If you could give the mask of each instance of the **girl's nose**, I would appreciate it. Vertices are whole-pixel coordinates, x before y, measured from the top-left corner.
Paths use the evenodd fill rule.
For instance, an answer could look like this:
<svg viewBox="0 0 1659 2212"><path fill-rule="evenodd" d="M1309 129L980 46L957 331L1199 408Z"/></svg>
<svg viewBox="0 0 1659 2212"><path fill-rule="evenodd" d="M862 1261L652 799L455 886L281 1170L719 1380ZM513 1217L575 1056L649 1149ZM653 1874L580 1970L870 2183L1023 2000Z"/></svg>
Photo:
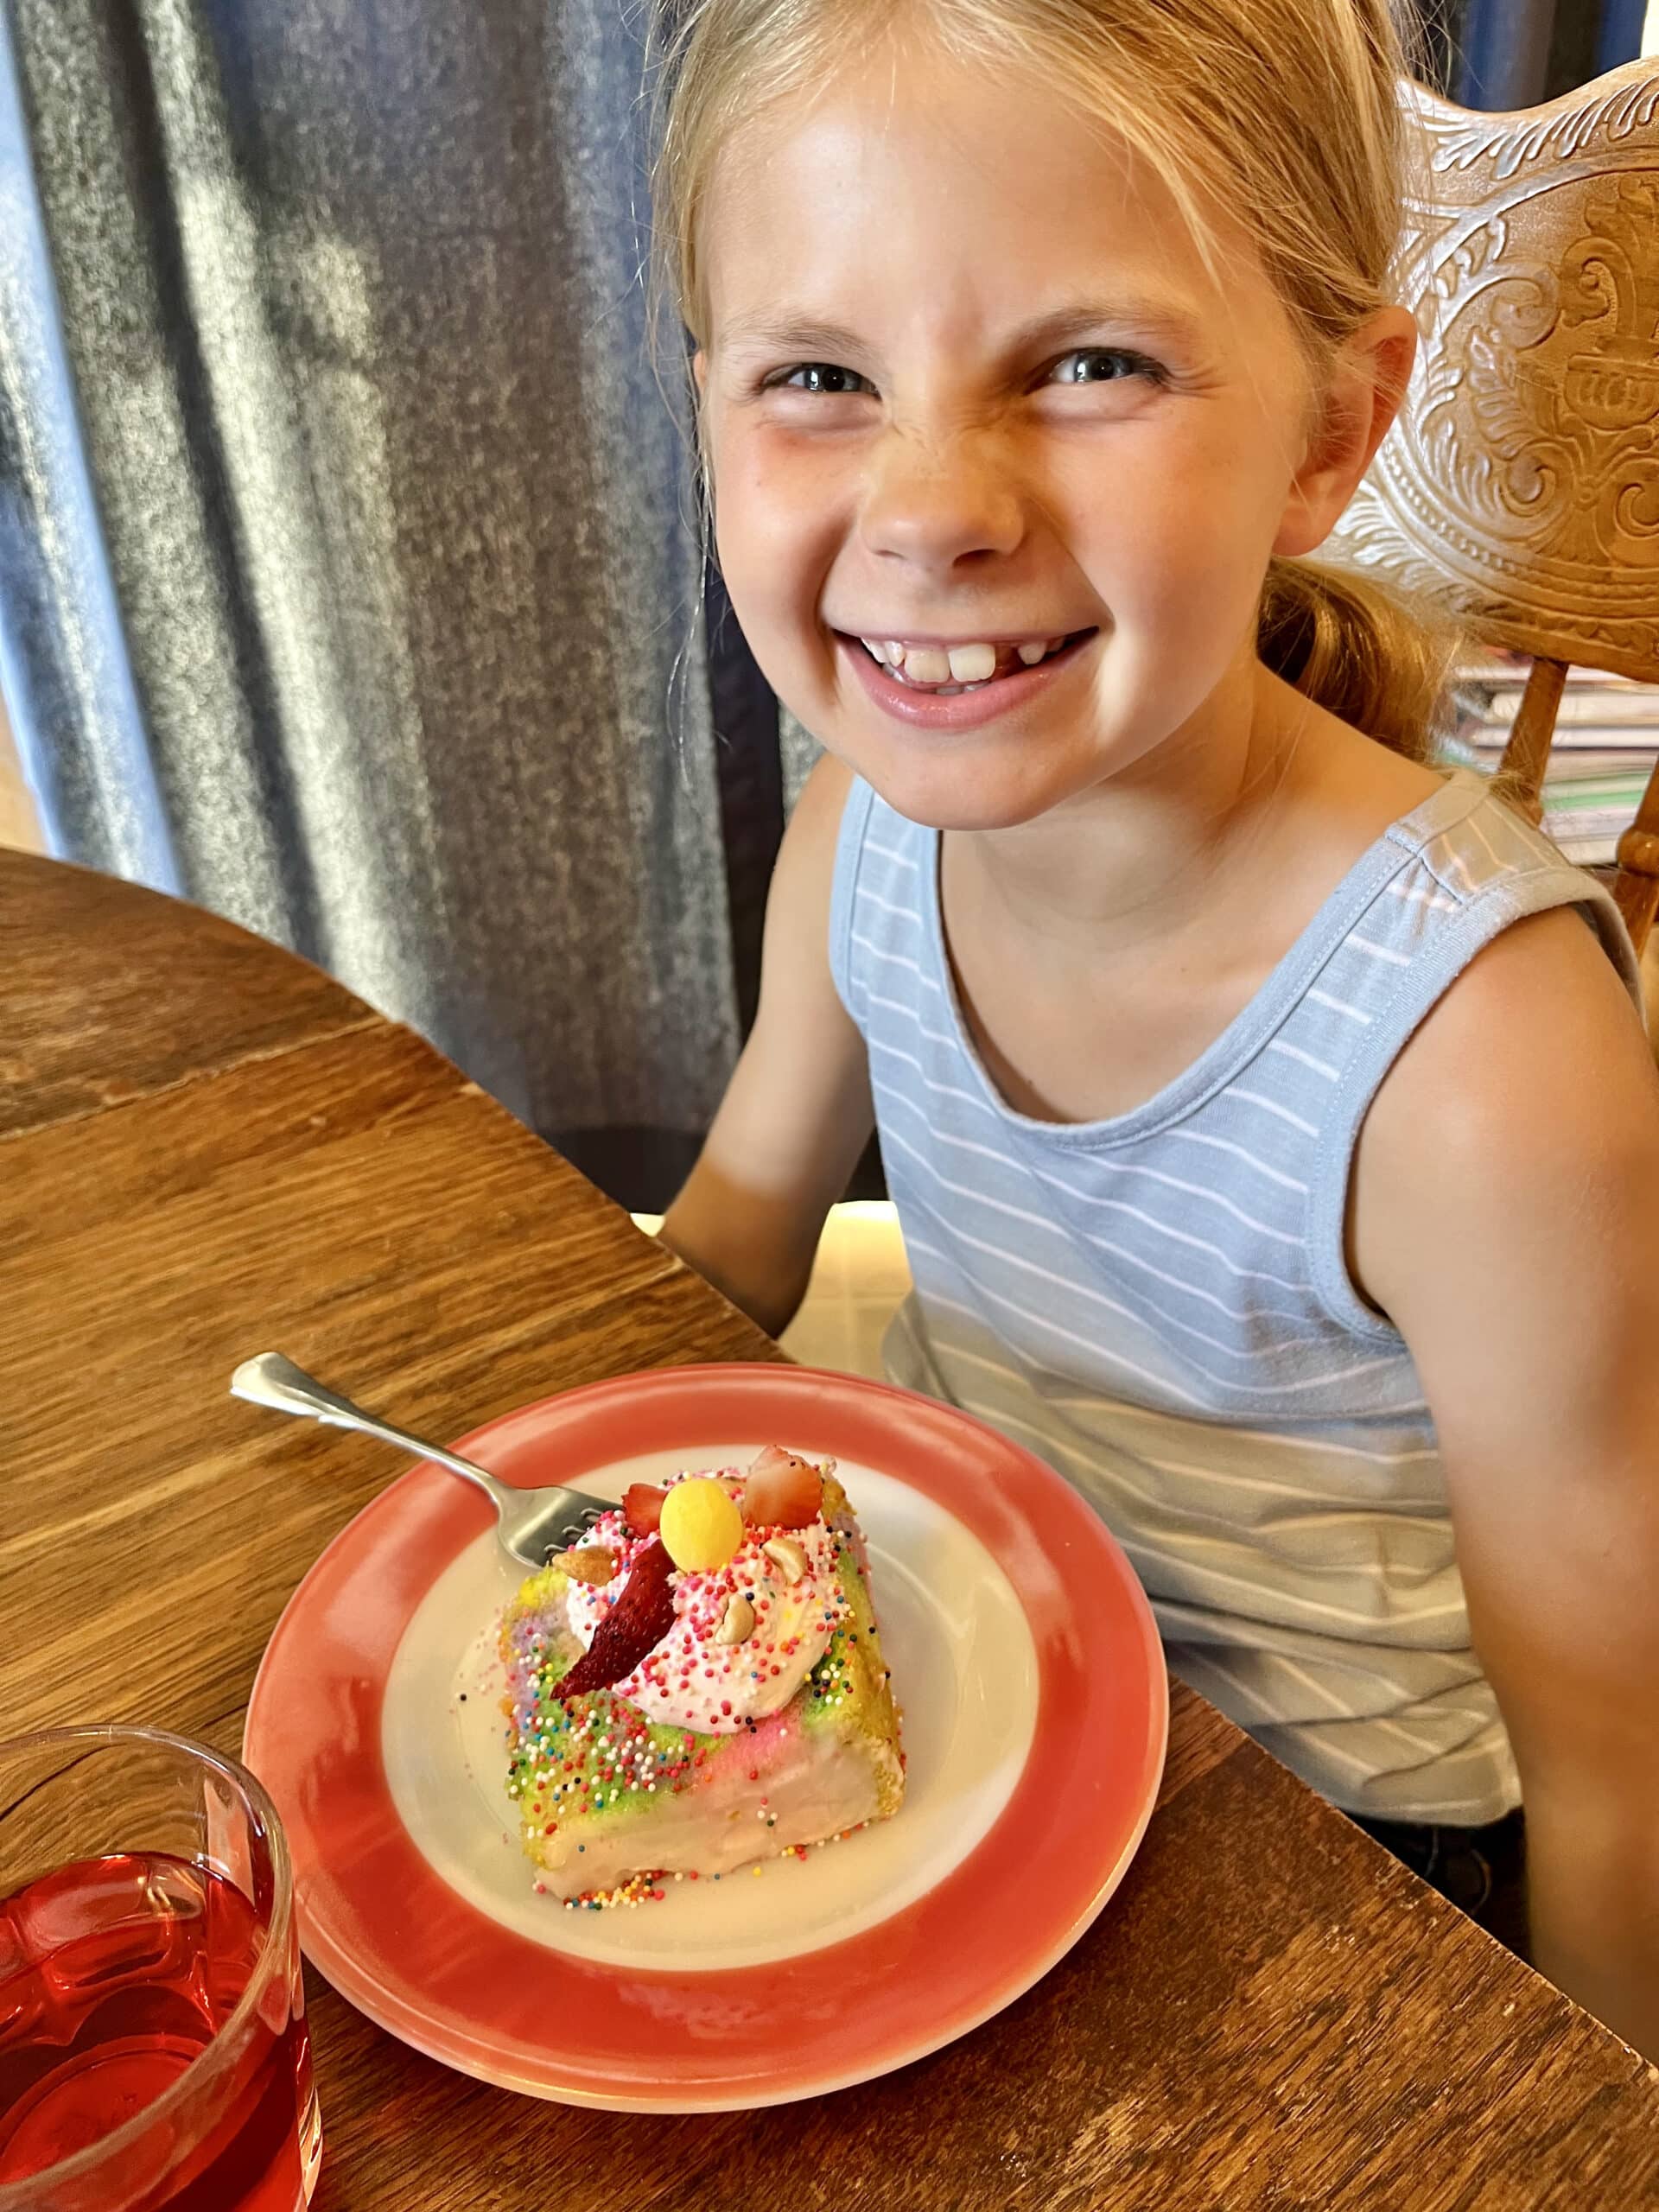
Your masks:
<svg viewBox="0 0 1659 2212"><path fill-rule="evenodd" d="M861 533L870 551L940 572L976 556L1013 554L1021 542L1026 526L1022 505L1010 476L981 441L964 438L925 447L908 438L889 434L874 458L861 517Z"/></svg>

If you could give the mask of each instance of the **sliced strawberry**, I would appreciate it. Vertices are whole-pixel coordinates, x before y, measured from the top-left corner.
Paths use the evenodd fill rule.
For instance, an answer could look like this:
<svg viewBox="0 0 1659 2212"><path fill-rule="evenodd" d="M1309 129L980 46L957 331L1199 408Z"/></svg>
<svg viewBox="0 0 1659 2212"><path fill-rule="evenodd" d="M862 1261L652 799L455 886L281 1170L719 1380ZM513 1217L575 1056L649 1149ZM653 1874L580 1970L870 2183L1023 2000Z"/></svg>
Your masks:
<svg viewBox="0 0 1659 2212"><path fill-rule="evenodd" d="M674 1566L659 1539L652 1539L637 1554L620 1597L599 1624L588 1651L554 1688L553 1694L561 1700L606 1688L628 1676L672 1627L675 1615L669 1580Z"/></svg>
<svg viewBox="0 0 1659 2212"><path fill-rule="evenodd" d="M810 1462L775 1446L767 1446L756 1456L745 1478L741 1503L744 1519L753 1525L797 1528L808 1526L821 1515L823 1486L819 1469Z"/></svg>
<svg viewBox="0 0 1659 2212"><path fill-rule="evenodd" d="M658 1529L665 1491L659 1486L636 1483L630 1485L623 1495L622 1508L627 1526L635 1535L653 1535Z"/></svg>

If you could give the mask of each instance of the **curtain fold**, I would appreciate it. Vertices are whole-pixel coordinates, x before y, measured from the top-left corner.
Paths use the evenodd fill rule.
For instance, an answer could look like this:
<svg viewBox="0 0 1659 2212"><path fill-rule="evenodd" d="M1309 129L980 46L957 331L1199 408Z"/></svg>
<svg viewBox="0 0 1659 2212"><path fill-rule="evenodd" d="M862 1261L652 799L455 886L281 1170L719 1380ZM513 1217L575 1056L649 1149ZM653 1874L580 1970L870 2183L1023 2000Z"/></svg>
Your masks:
<svg viewBox="0 0 1659 2212"><path fill-rule="evenodd" d="M0 7L0 678L24 733L50 732L52 743L29 747L35 792L54 844L71 846L90 862L174 891L181 885L172 836L156 793L147 730L131 678L115 588L85 448L59 308L46 218L29 156L13 40L4 9Z"/></svg>
<svg viewBox="0 0 1659 2212"><path fill-rule="evenodd" d="M605 1180L636 1205L659 1196L639 1160L694 1144L724 1085L739 1035L697 543L684 432L647 357L642 281L645 214L636 12L602 0L0 0L0 668L56 846L68 856L182 892L315 958L386 1012L413 1023L523 1117L577 1156L604 1131Z"/></svg>

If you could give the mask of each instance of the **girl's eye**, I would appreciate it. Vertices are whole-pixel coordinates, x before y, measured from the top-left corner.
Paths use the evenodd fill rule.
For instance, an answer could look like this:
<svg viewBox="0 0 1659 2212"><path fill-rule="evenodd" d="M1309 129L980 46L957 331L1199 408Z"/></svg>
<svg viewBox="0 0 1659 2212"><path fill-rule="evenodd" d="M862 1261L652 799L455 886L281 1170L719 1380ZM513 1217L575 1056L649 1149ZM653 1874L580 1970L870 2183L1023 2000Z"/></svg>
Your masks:
<svg viewBox="0 0 1659 2212"><path fill-rule="evenodd" d="M1126 349L1109 347L1090 347L1074 350L1054 365L1056 380L1068 384L1087 384L1117 381L1141 375L1154 382L1161 382L1165 374L1160 365L1145 356Z"/></svg>
<svg viewBox="0 0 1659 2212"><path fill-rule="evenodd" d="M831 363L804 363L768 380L771 389L791 389L830 396L855 394L860 389L874 391L868 379L851 371Z"/></svg>
<svg viewBox="0 0 1659 2212"><path fill-rule="evenodd" d="M1064 384L1085 385L1122 381L1140 378L1155 385L1166 382L1166 372L1159 363L1139 353L1119 347L1077 348L1054 365L1052 379ZM837 364L810 361L775 373L766 379L766 389L790 389L822 396L875 395L869 379Z"/></svg>

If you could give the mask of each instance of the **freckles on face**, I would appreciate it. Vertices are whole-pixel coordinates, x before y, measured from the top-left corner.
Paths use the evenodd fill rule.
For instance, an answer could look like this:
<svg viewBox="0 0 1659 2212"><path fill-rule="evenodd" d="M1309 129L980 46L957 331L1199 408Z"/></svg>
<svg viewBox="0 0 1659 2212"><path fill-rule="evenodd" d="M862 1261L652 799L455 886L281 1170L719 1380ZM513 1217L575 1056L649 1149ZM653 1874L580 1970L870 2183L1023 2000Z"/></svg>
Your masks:
<svg viewBox="0 0 1659 2212"><path fill-rule="evenodd" d="M810 105L750 124L721 154L699 238L708 279L702 427L715 486L718 554L740 620L765 673L792 711L905 811L1039 812L1145 753L1195 714L1236 664L1300 450L1306 382L1281 307L1247 250L1224 254L1217 285L1167 194L1089 123L1007 78L903 55L842 80ZM1034 700L940 741L896 720L849 677L839 634L961 640L1067 634L1095 631L1089 651Z"/></svg>

